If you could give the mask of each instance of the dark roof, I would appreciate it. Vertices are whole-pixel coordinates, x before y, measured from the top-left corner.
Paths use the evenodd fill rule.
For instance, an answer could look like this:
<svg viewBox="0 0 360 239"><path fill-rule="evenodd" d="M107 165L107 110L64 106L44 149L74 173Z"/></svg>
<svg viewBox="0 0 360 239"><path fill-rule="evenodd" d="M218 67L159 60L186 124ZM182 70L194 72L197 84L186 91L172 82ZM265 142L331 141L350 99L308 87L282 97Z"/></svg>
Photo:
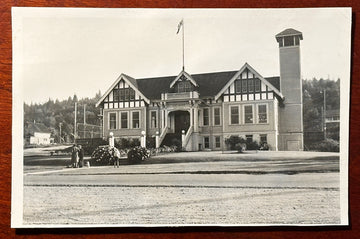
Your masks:
<svg viewBox="0 0 360 239"><path fill-rule="evenodd" d="M138 88L137 80L133 78L132 77L125 74L123 74L134 86Z"/></svg>
<svg viewBox="0 0 360 239"><path fill-rule="evenodd" d="M201 98L214 97L227 83L238 71L229 71L225 72L219 72L211 73L195 74L190 76L196 81L199 86L198 90ZM138 89L150 100L159 99L161 98L161 93L169 92L169 88L171 83L177 76L166 76L168 77L146 78L137 80ZM280 90L280 77L270 77L265 79L277 89Z"/></svg>
<svg viewBox="0 0 360 239"><path fill-rule="evenodd" d="M25 134L28 135L26 134L34 135L35 132L40 133L51 133L51 131L42 123L27 122L25 126Z"/></svg>
<svg viewBox="0 0 360 239"><path fill-rule="evenodd" d="M266 80L271 84L278 90L280 91L280 77L276 76L277 77L265 77Z"/></svg>
<svg viewBox="0 0 360 239"><path fill-rule="evenodd" d="M301 40L303 39L302 36L302 32L296 30L291 28L289 28L285 30L276 35L276 38L281 37L287 36L300 35Z"/></svg>

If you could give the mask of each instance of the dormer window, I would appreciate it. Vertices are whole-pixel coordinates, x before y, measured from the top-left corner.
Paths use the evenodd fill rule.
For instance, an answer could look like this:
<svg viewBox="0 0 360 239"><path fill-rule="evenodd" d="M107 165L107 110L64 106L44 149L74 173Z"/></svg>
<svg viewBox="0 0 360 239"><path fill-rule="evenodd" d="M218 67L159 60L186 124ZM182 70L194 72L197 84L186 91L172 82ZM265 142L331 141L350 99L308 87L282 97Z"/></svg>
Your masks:
<svg viewBox="0 0 360 239"><path fill-rule="evenodd" d="M191 83L187 80L185 81L179 81L177 84L176 89L177 89L176 91L177 93L188 92L192 91L192 87Z"/></svg>

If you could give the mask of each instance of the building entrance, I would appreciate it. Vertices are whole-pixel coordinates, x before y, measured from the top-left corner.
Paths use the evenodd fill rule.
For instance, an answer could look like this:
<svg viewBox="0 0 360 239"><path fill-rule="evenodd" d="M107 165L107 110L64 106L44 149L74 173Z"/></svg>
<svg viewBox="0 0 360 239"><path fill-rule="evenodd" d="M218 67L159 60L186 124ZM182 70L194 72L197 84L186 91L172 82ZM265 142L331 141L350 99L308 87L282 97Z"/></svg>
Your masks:
<svg viewBox="0 0 360 239"><path fill-rule="evenodd" d="M187 111L176 111L174 112L175 124L175 133L177 134L181 134L181 131L184 130L185 130L186 133L190 126L190 113Z"/></svg>

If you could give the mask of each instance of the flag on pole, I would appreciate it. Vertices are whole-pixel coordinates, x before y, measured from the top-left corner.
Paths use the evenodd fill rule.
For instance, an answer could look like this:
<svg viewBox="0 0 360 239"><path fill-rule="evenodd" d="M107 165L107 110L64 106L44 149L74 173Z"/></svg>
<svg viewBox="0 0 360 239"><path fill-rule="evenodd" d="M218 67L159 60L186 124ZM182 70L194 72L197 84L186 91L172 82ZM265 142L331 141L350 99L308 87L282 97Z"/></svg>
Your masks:
<svg viewBox="0 0 360 239"><path fill-rule="evenodd" d="M176 34L178 34L180 30L183 25L183 19L179 22L177 32Z"/></svg>

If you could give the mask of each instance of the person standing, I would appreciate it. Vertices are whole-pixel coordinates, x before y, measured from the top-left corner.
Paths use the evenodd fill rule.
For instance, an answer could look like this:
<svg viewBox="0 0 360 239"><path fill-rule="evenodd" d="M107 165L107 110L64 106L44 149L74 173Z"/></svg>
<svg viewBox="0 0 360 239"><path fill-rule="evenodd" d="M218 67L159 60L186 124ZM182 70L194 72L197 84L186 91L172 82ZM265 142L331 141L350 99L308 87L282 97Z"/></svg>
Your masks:
<svg viewBox="0 0 360 239"><path fill-rule="evenodd" d="M113 147L112 150L112 155L114 159L114 169L115 167L119 168L120 162L119 164L120 158L120 154L119 150L115 147Z"/></svg>
<svg viewBox="0 0 360 239"><path fill-rule="evenodd" d="M72 148L71 155L71 163L73 168L76 168L77 167L78 159L78 149L75 143Z"/></svg>
<svg viewBox="0 0 360 239"><path fill-rule="evenodd" d="M80 167L80 168L84 166L84 150L80 144L78 147L79 164L78 166Z"/></svg>

